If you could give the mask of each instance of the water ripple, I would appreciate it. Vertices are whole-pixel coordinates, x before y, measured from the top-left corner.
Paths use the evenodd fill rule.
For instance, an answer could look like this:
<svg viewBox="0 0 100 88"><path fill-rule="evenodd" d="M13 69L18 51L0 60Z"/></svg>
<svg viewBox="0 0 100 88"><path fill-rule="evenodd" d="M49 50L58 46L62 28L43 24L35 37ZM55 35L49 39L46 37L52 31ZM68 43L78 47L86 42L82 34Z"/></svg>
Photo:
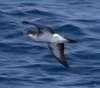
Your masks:
<svg viewBox="0 0 100 88"><path fill-rule="evenodd" d="M38 87L49 88L53 87L62 88L67 88L65 87L72 88L99 88L100 84L100 59L99 61L100 55L100 29L99 31L100 23L100 13L99 9L100 7L99 3L100 1L98 0L92 1L82 0L84 1L76 0L72 1L72 0L68 1L64 0L48 0L50 1L44 0L36 0L38 1L32 0L27 0L29 1L21 0L1 0L0 5L0 88L40 88ZM73 44L65 44L65 51L66 61L67 59L71 67L68 69L64 68L56 59L51 53L48 49L46 44L45 43L41 43L35 42L27 37L25 33L29 30L33 30L35 28L29 25L23 25L21 21L28 20L33 22L40 23L44 25L47 25L52 27L54 31L66 37L73 39L77 41L77 43Z"/></svg>

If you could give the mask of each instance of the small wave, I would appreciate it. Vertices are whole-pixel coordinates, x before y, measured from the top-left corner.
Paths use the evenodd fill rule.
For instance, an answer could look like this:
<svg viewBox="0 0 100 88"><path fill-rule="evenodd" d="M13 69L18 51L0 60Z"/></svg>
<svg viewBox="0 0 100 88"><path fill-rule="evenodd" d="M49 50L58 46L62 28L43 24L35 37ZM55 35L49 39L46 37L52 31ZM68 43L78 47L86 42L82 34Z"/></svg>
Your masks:
<svg viewBox="0 0 100 88"><path fill-rule="evenodd" d="M36 9L32 10L25 11L29 14L35 14L40 15L44 15L49 16L47 15L52 16L53 14L49 12Z"/></svg>

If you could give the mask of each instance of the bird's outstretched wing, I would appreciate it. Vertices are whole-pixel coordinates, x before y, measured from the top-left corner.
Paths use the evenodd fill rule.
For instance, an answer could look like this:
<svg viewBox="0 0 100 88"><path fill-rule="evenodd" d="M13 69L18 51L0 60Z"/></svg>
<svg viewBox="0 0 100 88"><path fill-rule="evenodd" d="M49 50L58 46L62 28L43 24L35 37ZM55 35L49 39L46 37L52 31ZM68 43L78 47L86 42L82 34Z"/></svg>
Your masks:
<svg viewBox="0 0 100 88"><path fill-rule="evenodd" d="M24 24L29 24L35 26L38 30L39 33L46 33L53 34L54 32L51 27L46 26L38 24L33 22L23 21Z"/></svg>
<svg viewBox="0 0 100 88"><path fill-rule="evenodd" d="M57 58L58 61L66 67L69 68L68 62L65 60L64 51L64 43L48 43L48 46L53 55Z"/></svg>

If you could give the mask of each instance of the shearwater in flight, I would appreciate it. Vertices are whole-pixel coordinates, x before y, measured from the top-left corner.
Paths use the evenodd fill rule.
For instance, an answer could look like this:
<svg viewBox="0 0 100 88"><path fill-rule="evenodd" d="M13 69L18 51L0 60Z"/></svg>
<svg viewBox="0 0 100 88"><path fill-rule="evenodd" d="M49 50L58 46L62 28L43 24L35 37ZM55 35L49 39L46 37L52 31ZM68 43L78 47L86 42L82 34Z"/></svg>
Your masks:
<svg viewBox="0 0 100 88"><path fill-rule="evenodd" d="M37 28L37 32L33 31L29 31L28 30L27 35L35 41L38 41L47 43L49 48L52 53L60 63L64 65L65 67L69 68L69 64L68 63L65 59L64 50L64 43L72 43L76 42L76 41L66 38L65 38L58 34L53 31L52 28L45 26L35 23L26 21L25 21L22 23L29 24L30 24L36 27Z"/></svg>

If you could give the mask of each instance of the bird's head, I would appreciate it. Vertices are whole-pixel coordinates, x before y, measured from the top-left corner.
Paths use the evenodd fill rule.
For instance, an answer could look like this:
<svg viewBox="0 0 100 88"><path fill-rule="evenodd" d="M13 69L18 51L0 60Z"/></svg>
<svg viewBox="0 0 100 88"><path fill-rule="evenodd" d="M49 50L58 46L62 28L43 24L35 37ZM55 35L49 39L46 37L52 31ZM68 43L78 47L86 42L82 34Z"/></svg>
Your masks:
<svg viewBox="0 0 100 88"><path fill-rule="evenodd" d="M25 34L27 34L27 36L33 39L36 39L37 37L37 32L31 31L29 31Z"/></svg>

